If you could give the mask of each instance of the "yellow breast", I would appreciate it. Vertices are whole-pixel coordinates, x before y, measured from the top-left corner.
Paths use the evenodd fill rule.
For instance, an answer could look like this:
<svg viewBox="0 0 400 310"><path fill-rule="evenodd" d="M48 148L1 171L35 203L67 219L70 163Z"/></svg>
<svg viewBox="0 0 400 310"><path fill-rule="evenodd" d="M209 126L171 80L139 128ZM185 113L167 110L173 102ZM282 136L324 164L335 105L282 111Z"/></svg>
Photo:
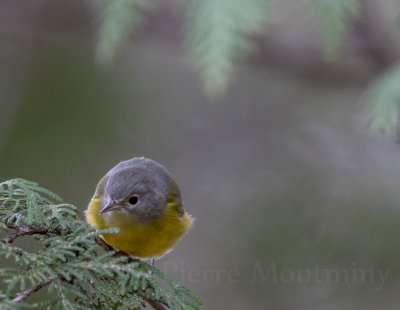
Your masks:
<svg viewBox="0 0 400 310"><path fill-rule="evenodd" d="M175 203L169 203L164 213L156 220L150 223L142 223L132 219L120 212L112 212L104 214L99 213L103 206L100 198L93 198L90 203L86 213L87 222L99 230L110 228L119 228L119 233L115 234L105 234L102 236L107 243L116 249L121 250L133 256L143 258L159 257L170 251L182 235L191 227L194 220L192 216L185 212L182 216L177 212Z"/></svg>

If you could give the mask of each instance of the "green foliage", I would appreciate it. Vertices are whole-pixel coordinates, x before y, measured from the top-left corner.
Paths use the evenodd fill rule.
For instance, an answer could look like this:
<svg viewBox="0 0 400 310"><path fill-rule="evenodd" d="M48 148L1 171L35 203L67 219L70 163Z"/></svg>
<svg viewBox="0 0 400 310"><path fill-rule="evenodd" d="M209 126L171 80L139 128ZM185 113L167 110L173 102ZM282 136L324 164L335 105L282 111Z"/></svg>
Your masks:
<svg viewBox="0 0 400 310"><path fill-rule="evenodd" d="M309 5L313 12L314 17L318 24L322 34L324 53L328 57L335 56L341 41L343 33L345 32L347 25L347 21L350 15L355 15L358 10L358 0L309 0Z"/></svg>
<svg viewBox="0 0 400 310"><path fill-rule="evenodd" d="M185 31L187 51L194 65L201 75L206 92L211 95L216 95L224 92L238 62L251 52L254 48L254 43L250 35L264 31L265 22L268 16L274 14L268 5L271 0L186 0L181 1L185 17ZM150 0L101 0L100 4L104 13L99 33L99 39L97 53L101 62L109 62L113 57L122 41L126 39L131 30L136 28L143 20L143 12L153 7ZM315 18L321 30L326 55L331 56L337 49L347 25L347 19L352 14L356 14L358 10L357 0L308 0L304 2Z"/></svg>
<svg viewBox="0 0 400 310"><path fill-rule="evenodd" d="M12 224L17 226L24 225L33 225L47 227L51 227L55 223L59 223L59 228L62 230L66 229L66 224L64 220L65 216L69 215L75 222L76 218L76 207L66 204L60 204L54 205L50 199L61 202L61 198L55 194L46 189L42 188L36 183L20 179L14 179L6 182L0 183L0 197L3 198L2 208L0 210L0 216L1 222L9 225Z"/></svg>
<svg viewBox="0 0 400 310"><path fill-rule="evenodd" d="M0 254L9 264L0 267L0 279L6 287L5 291L0 291L0 309L116 309L121 306L136 309L141 308L146 298L160 302L172 309L183 309L191 310L200 309L200 300L184 287L175 283L157 269L145 263L126 256L116 257L113 251L100 254L100 248L95 238L104 233L117 233L118 229L110 229L97 232L85 222L79 219L74 206L62 203L59 197L35 183L21 179L13 179L0 184L0 228L4 236L0 244ZM29 304L16 301L21 295L35 288L44 290L46 286L50 297L43 301ZM37 242L37 251L29 251L13 244L14 239L32 235ZM157 281L155 276L161 280L164 285ZM59 202L55 205L52 201ZM149 273L151 270L154 276Z"/></svg>
<svg viewBox="0 0 400 310"><path fill-rule="evenodd" d="M250 35L263 31L266 24L267 16L274 14L273 7L268 5L271 0L187 0L181 2L185 17L185 31L187 51L193 64L201 75L206 92L210 95L217 95L224 92L238 62L255 48ZM128 33L143 20L143 12L151 8L150 1L142 0L105 0L101 2L105 14L101 26L97 52L102 62L111 60L122 40L126 38ZM329 59L336 56L343 36L348 26L350 18L354 18L360 9L359 2L355 0L307 0L302 3L312 15L320 31L323 42L324 55ZM395 132L398 119L398 102L400 98L400 92L397 86L400 81L400 71L399 66L395 66L375 82L368 93L370 103L370 120L372 127L387 132Z"/></svg>
<svg viewBox="0 0 400 310"><path fill-rule="evenodd" d="M367 97L369 101L369 113L368 117L372 129L385 133L392 134L396 133L398 126L400 102L400 63L398 63L380 76L371 86L368 92Z"/></svg>
<svg viewBox="0 0 400 310"><path fill-rule="evenodd" d="M249 0L245 1L237 0L204 0L200 1L196 0L188 0L186 3L187 42L189 53L193 62L199 70L205 84L205 88L208 93L212 95L221 93L225 90L228 80L232 73L236 62L242 57L250 52L253 48L253 41L247 36L261 31L267 16L267 0Z"/></svg>
<svg viewBox="0 0 400 310"><path fill-rule="evenodd" d="M122 41L126 39L132 30L136 29L144 21L143 14L145 11L152 8L152 4L150 0L101 0L100 3L103 16L99 31L99 38L97 48L97 58L100 63L107 64L111 62Z"/></svg>

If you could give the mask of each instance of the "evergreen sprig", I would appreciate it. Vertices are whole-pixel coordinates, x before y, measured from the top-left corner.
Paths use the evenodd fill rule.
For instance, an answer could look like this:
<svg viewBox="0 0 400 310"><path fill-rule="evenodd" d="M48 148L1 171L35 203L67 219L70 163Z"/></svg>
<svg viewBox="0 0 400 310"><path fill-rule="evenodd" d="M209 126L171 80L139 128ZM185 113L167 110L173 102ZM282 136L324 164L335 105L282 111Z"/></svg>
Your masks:
<svg viewBox="0 0 400 310"><path fill-rule="evenodd" d="M236 63L243 57L253 50L253 40L248 36L261 31L268 15L267 6L269 1L265 0L250 0L246 1L236 0L204 0L200 1L196 0L185 0L186 16L186 37L189 54L194 64L198 69L202 77L205 89L209 94L214 95L225 91L229 78L232 74Z"/></svg>
<svg viewBox="0 0 400 310"><path fill-rule="evenodd" d="M0 279L4 286L0 293L0 309L116 309L123 306L129 309L140 309L147 302L156 309L172 309L195 310L200 309L201 301L186 288L174 282L159 270L148 264L130 257L121 252L110 251L100 254L102 248L109 249L99 236L105 233L117 233L118 229L108 229L97 232L85 222L79 219L75 207L61 202L61 198L50 191L41 187L36 183L21 179L14 179L0 183L0 229L3 235L0 245L0 255L6 263L0 266ZM14 244L15 239L32 236L36 243L36 250L30 250L19 247ZM39 302L27 303L26 298L45 287L49 290L49 298ZM156 277L164 283L157 282Z"/></svg>
<svg viewBox="0 0 400 310"><path fill-rule="evenodd" d="M225 91L239 61L249 54L255 46L251 35L264 31L268 28L265 22L269 16L274 15L279 6L269 5L273 0L181 0L175 2L181 5L185 23L184 32L186 45L189 57L201 76L205 90L210 95L217 95ZM103 63L110 62L121 44L132 30L136 29L145 19L145 12L156 6L151 0L98 0L103 13L99 29L99 36L97 50L98 59ZM338 51L344 35L350 24L361 10L361 6L358 0L306 0L300 3L311 15L321 36L323 53L327 58L339 60ZM400 82L398 64L394 64L389 70L372 82L365 98L370 102L369 117L370 123L374 129L392 133L398 129L398 108L400 100L400 94L397 86Z"/></svg>
<svg viewBox="0 0 400 310"><path fill-rule="evenodd" d="M274 6L269 5L271 0L181 0L177 2L183 9L185 23L184 32L186 45L189 56L193 64L201 75L206 92L212 96L224 92L238 62L250 53L254 48L254 41L250 36L266 30L266 21L270 15L274 14ZM145 19L145 12L156 6L151 0L99 0L102 16L99 31L97 54L101 63L109 63L112 59L122 42L127 38L129 33L136 29ZM325 55L330 56L334 54L339 45L348 23L349 17L355 15L359 10L358 0L308 0L303 3L316 20L322 36Z"/></svg>
<svg viewBox="0 0 400 310"><path fill-rule="evenodd" d="M348 25L349 18L357 14L359 10L359 5L358 0L308 0L308 4L314 18L318 24L323 42L324 55L331 57L335 56L342 40L342 37Z"/></svg>
<svg viewBox="0 0 400 310"><path fill-rule="evenodd" d="M389 134L399 134L399 125L400 93L400 61L383 73L372 83L367 93L367 98L369 102L368 119L370 126L375 130Z"/></svg>
<svg viewBox="0 0 400 310"><path fill-rule="evenodd" d="M129 36L130 32L140 26L144 21L143 13L147 11L153 7L151 0L102 0L99 2L102 15L99 31L97 47L96 51L97 55L97 60L104 65L110 63L113 59L115 54L122 42L124 40Z"/></svg>

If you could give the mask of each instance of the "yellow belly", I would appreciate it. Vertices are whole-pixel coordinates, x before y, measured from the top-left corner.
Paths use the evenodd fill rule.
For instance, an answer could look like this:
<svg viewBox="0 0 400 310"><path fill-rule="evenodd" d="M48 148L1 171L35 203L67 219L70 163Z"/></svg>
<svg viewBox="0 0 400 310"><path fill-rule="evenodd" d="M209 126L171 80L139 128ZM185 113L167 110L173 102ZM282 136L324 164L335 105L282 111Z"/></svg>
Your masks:
<svg viewBox="0 0 400 310"><path fill-rule="evenodd" d="M116 227L120 229L118 234L104 234L102 236L107 243L116 249L121 250L135 257L146 258L159 257L170 251L179 239L191 226L193 222L192 216L186 212L180 216L175 210L173 204L168 204L165 213L158 219L150 223L141 223L128 217L124 214L119 212L111 212L103 215L99 213L103 206L99 198L93 198L90 203L86 213L87 222L99 230Z"/></svg>

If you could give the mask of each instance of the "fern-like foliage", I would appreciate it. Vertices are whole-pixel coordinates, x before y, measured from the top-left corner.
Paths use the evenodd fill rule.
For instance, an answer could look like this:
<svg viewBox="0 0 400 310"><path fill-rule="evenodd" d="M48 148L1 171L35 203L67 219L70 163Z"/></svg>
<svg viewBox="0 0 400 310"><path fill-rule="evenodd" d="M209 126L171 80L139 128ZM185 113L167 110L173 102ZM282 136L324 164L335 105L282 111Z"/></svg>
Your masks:
<svg viewBox="0 0 400 310"><path fill-rule="evenodd" d="M21 179L14 179L0 183L0 226L3 236L0 246L0 255L9 262L13 261L13 266L0 266L0 279L6 287L6 291L0 291L0 309L117 309L121 306L130 309L140 309L146 300L155 301L172 309L195 310L200 308L201 301L187 289L171 280L157 269L145 263L126 256L116 256L114 250L99 255L101 248L96 241L98 236L105 233L116 233L118 229L110 229L97 232L85 222L79 219L74 206L62 203L59 197L35 183ZM14 240L32 235L40 248L36 251L28 251L13 244ZM26 303L26 298L37 291L46 288L50 295L46 300L34 303Z"/></svg>
<svg viewBox="0 0 400 310"><path fill-rule="evenodd" d="M176 2L181 4L184 12L186 45L189 56L201 76L206 92L212 96L224 92L238 62L251 52L254 47L253 41L250 35L263 31L268 16L274 14L273 9L269 4L270 0L182 0ZM98 0L101 6L103 14L102 22L100 26L97 51L98 59L103 63L108 62L112 59L121 43L133 29L144 21L143 12L152 8L152 2L148 0ZM324 45L325 55L332 56L337 49L347 26L349 17L356 14L358 10L358 0L308 0L303 2L315 19L321 32Z"/></svg>
<svg viewBox="0 0 400 310"><path fill-rule="evenodd" d="M206 92L211 95L215 95L224 91L230 77L234 71L235 63L253 49L253 41L247 36L261 30L267 15L267 5L270 0L249 0L245 1L237 0L190 0L182 2L186 15L186 46L193 63L201 74ZM152 8L149 0L108 0L100 2L103 13L103 20L100 27L97 54L100 63L107 63L112 59L121 43L134 28L143 21L143 11Z"/></svg>
<svg viewBox="0 0 400 310"><path fill-rule="evenodd" d="M252 50L254 46L250 35L262 31L268 15L273 15L275 7L268 5L270 0L182 0L176 2L181 4L184 12L186 44L187 50L192 62L197 69L203 81L204 88L209 95L217 95L224 92L238 62ZM152 7L149 0L101 0L104 16L101 25L97 53L101 62L107 62L112 59L118 47L130 31L143 21L143 12ZM349 25L350 19L355 18L360 9L359 0L306 0L302 3L316 22L322 39L324 54L328 60L336 57L344 34ZM398 114L400 99L400 65L396 64L376 80L372 84L368 92L369 110L369 120L372 128L385 132L392 133L398 129ZM36 215L32 209L27 216L32 220Z"/></svg>
<svg viewBox="0 0 400 310"><path fill-rule="evenodd" d="M400 63L395 65L373 82L367 93L367 99L369 102L369 106L368 117L371 128L378 131L389 134L393 134L398 133L399 112L400 106Z"/></svg>
<svg viewBox="0 0 400 310"><path fill-rule="evenodd" d="M249 0L245 1L237 0L204 0L200 1L196 0L186 0L186 20L187 46L192 60L198 69L203 79L206 91L211 95L220 93L224 91L227 85L228 79L232 74L235 64L240 58L249 53L253 48L253 42L247 35L261 31L267 15L267 5L269 1L265 0Z"/></svg>
<svg viewBox="0 0 400 310"><path fill-rule="evenodd" d="M324 53L327 57L331 57L335 55L337 51L344 33L348 25L348 20L351 15L355 15L358 11L358 0L309 0L308 3L312 12L314 13L313 16L319 26L323 41Z"/></svg>
<svg viewBox="0 0 400 310"><path fill-rule="evenodd" d="M133 30L137 28L144 21L143 14L145 12L153 7L151 0L102 0L99 2L102 13L102 21L100 25L98 43L96 52L98 61L102 64L107 64L111 62L117 50L121 44Z"/></svg>

